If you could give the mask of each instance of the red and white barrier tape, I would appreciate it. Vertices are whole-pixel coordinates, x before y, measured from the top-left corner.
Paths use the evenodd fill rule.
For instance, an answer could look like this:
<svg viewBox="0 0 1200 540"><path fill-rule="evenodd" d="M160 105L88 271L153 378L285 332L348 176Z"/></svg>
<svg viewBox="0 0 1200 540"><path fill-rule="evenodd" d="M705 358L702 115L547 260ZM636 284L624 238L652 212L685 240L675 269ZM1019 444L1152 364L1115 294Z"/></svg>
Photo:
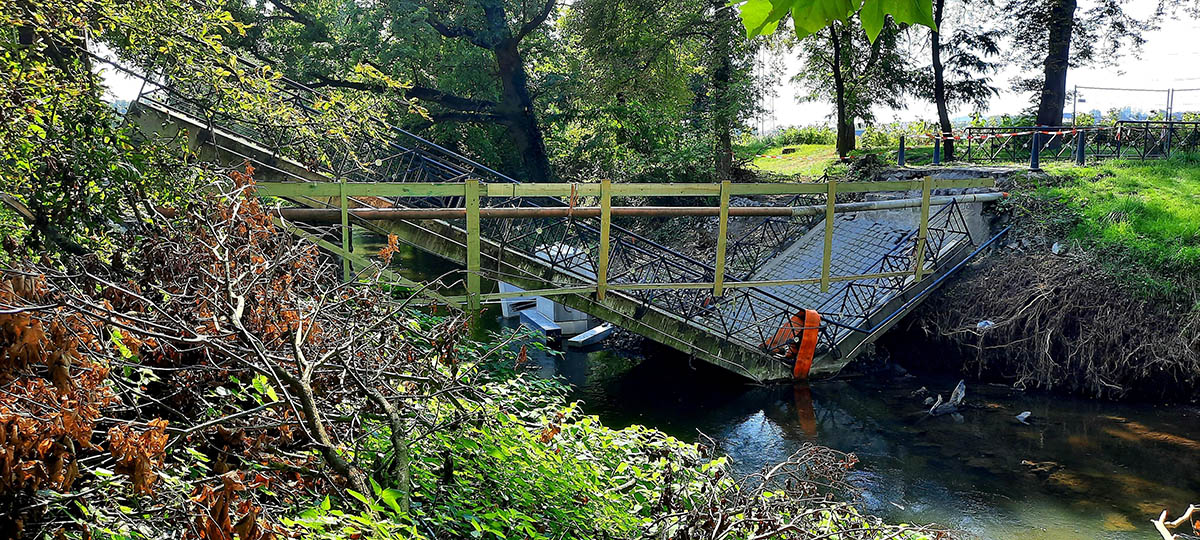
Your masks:
<svg viewBox="0 0 1200 540"><path fill-rule="evenodd" d="M1016 136L1023 136L1037 133L1049 135L1055 135L1076 134L1080 132L1107 130L1115 129L1115 127L1108 127L1075 128L1067 130L1030 130L1018 132L985 134L983 135L960 135L940 136L936 134L922 134L918 136L936 140L986 140L992 138L1008 138Z"/></svg>

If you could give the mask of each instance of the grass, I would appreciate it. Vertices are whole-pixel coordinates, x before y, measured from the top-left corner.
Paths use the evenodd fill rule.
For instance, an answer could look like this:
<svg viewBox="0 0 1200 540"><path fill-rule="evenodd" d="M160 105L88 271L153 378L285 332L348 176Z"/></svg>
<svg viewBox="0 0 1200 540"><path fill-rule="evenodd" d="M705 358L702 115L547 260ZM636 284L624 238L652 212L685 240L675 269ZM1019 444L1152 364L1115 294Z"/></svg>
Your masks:
<svg viewBox="0 0 1200 540"><path fill-rule="evenodd" d="M1200 270L1200 155L1181 155L1167 160L1145 161L1113 160L1086 167L1077 167L1065 164L1054 164L1046 167L1054 181L1037 187L1037 195L1063 201L1078 214L1079 220L1070 235L1071 239L1101 247L1118 248L1139 263L1166 274L1178 274Z"/></svg>
<svg viewBox="0 0 1200 540"><path fill-rule="evenodd" d="M816 177L822 175L827 167L837 161L837 154L834 145L808 144L769 148L763 154L767 156L779 156L779 158L757 157L751 162L751 168L757 171L771 175L788 177L799 176ZM785 149L792 151L784 155Z"/></svg>
<svg viewBox="0 0 1200 540"><path fill-rule="evenodd" d="M769 176L789 178L794 177L820 177L830 165L839 163L834 145L816 144L806 144L769 148L763 152L763 156L779 156L777 157L755 157L750 164L751 169ZM932 161L933 146L909 147L906 151L906 164L912 166L929 165ZM870 154L876 155L886 163L895 164L897 159L897 152L895 148L871 148L852 151L851 156L860 156ZM793 150L787 154L783 153L785 149Z"/></svg>

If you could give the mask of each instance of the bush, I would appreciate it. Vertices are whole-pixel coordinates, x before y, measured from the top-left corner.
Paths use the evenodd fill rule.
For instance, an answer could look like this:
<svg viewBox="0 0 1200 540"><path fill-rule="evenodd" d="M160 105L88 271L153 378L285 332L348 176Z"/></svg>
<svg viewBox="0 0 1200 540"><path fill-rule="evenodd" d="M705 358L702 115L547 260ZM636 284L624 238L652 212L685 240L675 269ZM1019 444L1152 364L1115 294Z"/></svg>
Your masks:
<svg viewBox="0 0 1200 540"><path fill-rule="evenodd" d="M836 133L831 127L820 125L810 126L792 126L778 130L766 135L754 135L747 133L743 134L735 144L735 154L741 159L750 159L770 149L786 146L810 144L831 145L836 144Z"/></svg>

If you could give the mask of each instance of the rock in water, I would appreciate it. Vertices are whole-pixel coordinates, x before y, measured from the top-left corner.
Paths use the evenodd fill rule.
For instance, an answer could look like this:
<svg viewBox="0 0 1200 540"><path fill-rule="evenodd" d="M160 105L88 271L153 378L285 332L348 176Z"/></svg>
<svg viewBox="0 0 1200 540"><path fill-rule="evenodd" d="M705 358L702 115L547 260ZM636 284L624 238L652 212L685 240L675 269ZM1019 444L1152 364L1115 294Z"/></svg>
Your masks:
<svg viewBox="0 0 1200 540"><path fill-rule="evenodd" d="M1028 424L1027 420L1031 415L1031 411L1025 411L1015 416L1017 417L1015 418L1020 422L1024 424Z"/></svg>

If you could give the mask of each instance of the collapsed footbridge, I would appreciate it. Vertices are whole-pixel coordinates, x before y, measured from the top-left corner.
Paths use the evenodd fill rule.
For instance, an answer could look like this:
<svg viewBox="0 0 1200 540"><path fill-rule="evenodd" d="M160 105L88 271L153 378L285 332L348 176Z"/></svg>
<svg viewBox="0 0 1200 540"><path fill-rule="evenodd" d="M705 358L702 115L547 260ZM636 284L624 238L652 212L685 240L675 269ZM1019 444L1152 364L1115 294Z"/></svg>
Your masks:
<svg viewBox="0 0 1200 540"><path fill-rule="evenodd" d="M354 130L320 141L323 159L307 160L276 133L227 111L206 108L203 101L168 85L148 83L126 114L149 138L182 138L204 160L229 166L249 162L256 168L258 194L287 200L279 215L289 222L340 225L341 243L322 241L322 245L343 257L349 278L352 262L364 267L371 254L355 252L350 233L352 225L383 234L464 266L467 295L443 299L473 310L488 302L520 295L543 296L753 380L833 376L991 239L981 209L1002 197L991 178L942 179L930 178L877 182L666 184L524 184L461 155L399 128ZM715 252L688 253L613 223L651 216L710 216L715 222ZM276 89L302 112L329 101L315 90L282 78ZM694 202L695 206L620 206L661 197ZM484 291L483 282L511 282L525 293Z"/></svg>

